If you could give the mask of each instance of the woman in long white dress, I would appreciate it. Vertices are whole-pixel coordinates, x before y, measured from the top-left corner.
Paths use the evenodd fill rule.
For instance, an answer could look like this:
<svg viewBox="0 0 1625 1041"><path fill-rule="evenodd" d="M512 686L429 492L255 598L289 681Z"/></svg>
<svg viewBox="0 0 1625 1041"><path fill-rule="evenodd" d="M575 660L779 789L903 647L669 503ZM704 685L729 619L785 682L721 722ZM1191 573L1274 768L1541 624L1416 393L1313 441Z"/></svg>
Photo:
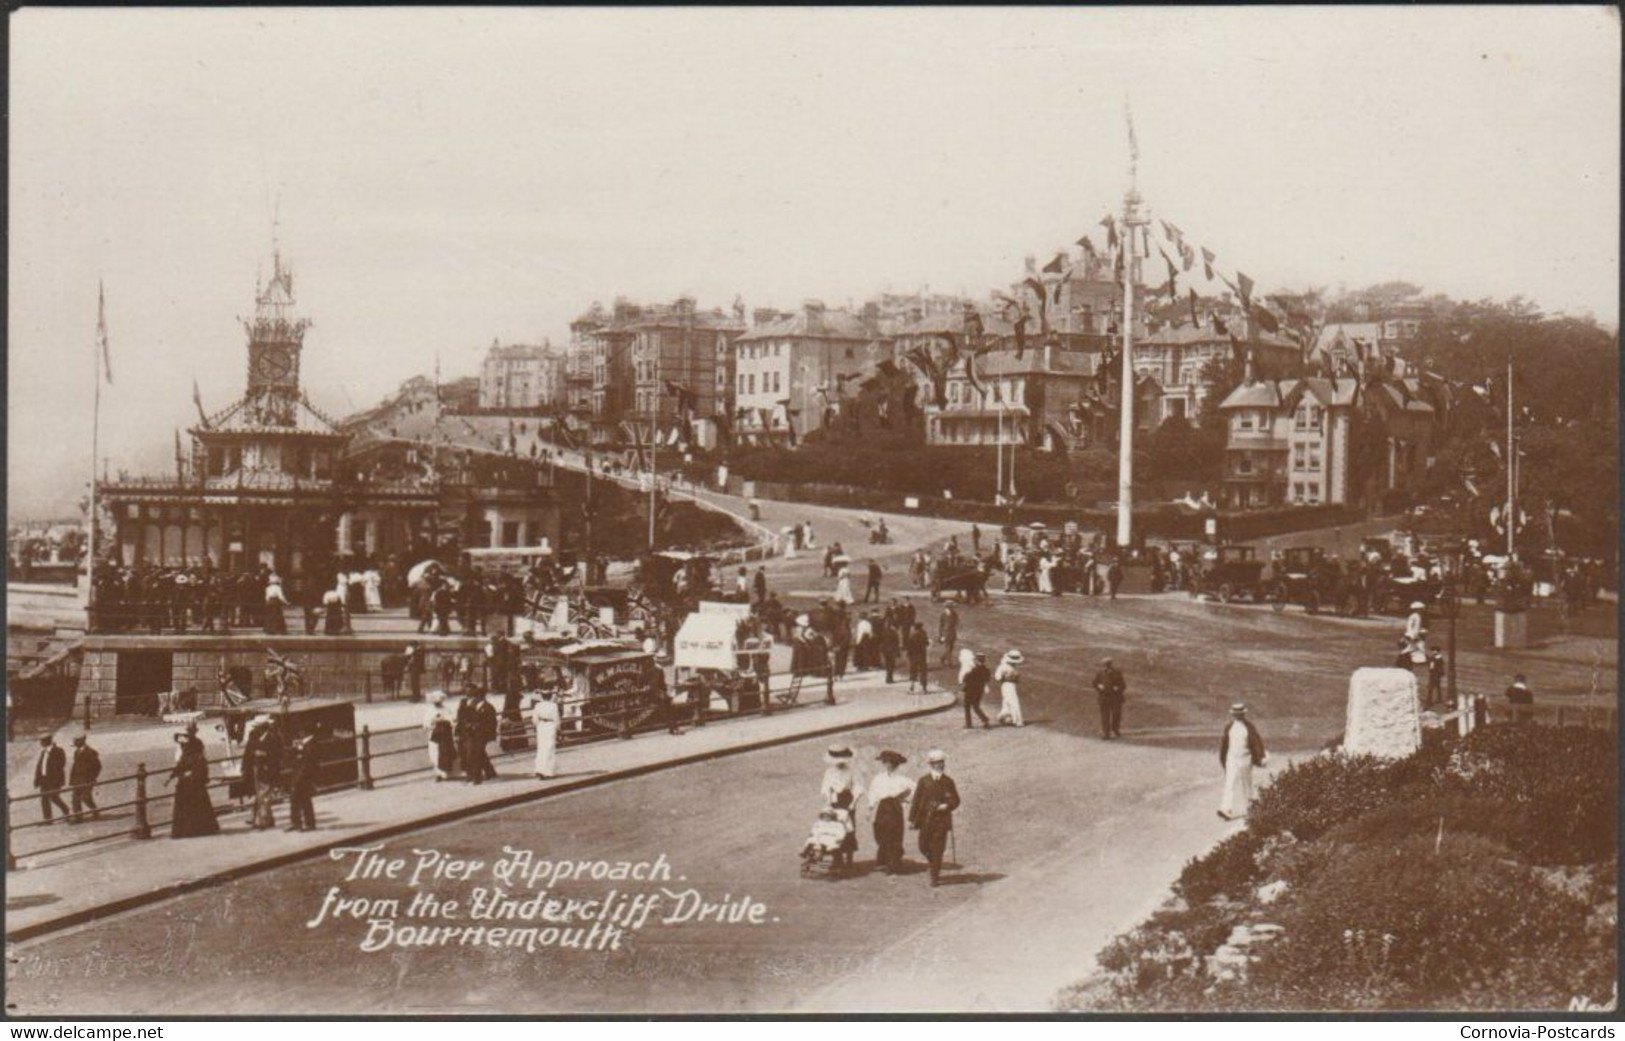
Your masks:
<svg viewBox="0 0 1625 1041"><path fill-rule="evenodd" d="M538 693L538 699L531 710L536 733L536 746L534 772L538 779L548 779L556 775L557 736L561 717L560 710L551 689L544 689Z"/></svg>
<svg viewBox="0 0 1625 1041"><path fill-rule="evenodd" d="M1025 660L1019 649L1010 649L1003 658L994 675L994 679L999 685L1001 697L1001 705L998 717L999 721L1017 727L1024 726L1019 693L1019 684L1020 680L1019 667Z"/></svg>
<svg viewBox="0 0 1625 1041"><path fill-rule="evenodd" d="M850 605L855 602L852 587L850 569L847 565L842 565L838 574L834 599L839 603Z"/></svg>
<svg viewBox="0 0 1625 1041"><path fill-rule="evenodd" d="M852 771L853 750L844 744L836 744L829 747L825 755L826 770L821 781L820 792L827 808L843 812L846 836L832 866L838 871L850 868L858 848L854 818L857 792Z"/></svg>
<svg viewBox="0 0 1625 1041"><path fill-rule="evenodd" d="M365 572L363 577L365 602L368 612L374 612L381 611L383 607L381 597L381 575L375 567Z"/></svg>

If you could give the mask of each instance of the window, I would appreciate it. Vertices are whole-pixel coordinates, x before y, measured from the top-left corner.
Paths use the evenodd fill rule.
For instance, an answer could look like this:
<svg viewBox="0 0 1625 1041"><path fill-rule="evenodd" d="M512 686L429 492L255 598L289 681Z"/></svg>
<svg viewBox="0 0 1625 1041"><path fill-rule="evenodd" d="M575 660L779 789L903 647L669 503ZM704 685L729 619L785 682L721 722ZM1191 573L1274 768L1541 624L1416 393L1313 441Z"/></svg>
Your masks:
<svg viewBox="0 0 1625 1041"><path fill-rule="evenodd" d="M755 374L750 374L747 378L747 382L748 388L747 393L755 394Z"/></svg>
<svg viewBox="0 0 1625 1041"><path fill-rule="evenodd" d="M1295 428L1299 430L1318 430L1320 426L1320 409L1314 402L1304 401L1295 412L1294 421Z"/></svg>
<svg viewBox="0 0 1625 1041"><path fill-rule="evenodd" d="M1235 472L1240 475L1251 475L1253 472L1253 460L1251 456L1245 454L1238 457L1235 462Z"/></svg>
<svg viewBox="0 0 1625 1041"><path fill-rule="evenodd" d="M1306 470L1318 473L1321 469L1321 446L1319 442L1311 442L1306 445Z"/></svg>

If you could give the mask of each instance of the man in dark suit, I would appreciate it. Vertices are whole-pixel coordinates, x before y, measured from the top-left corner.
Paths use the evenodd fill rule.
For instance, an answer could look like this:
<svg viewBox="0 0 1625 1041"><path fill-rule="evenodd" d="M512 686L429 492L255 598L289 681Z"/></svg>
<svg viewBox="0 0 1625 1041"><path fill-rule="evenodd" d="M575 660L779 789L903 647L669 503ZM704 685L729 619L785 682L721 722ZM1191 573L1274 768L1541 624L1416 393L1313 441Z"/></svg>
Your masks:
<svg viewBox="0 0 1625 1041"><path fill-rule="evenodd" d="M1111 658L1104 658L1094 679L1094 683L1100 715L1103 740L1121 736L1120 731L1123 704L1125 699L1126 683L1122 674L1115 666Z"/></svg>
<svg viewBox="0 0 1625 1041"><path fill-rule="evenodd" d="M938 637L941 648L940 660L944 664L950 664L953 659L957 642L959 619L953 603L945 605L938 619Z"/></svg>
<svg viewBox="0 0 1625 1041"><path fill-rule="evenodd" d="M316 828L313 800L315 794L317 765L312 734L299 737L290 749L288 787L291 831L310 831Z"/></svg>
<svg viewBox="0 0 1625 1041"><path fill-rule="evenodd" d="M60 795L66 780L66 754L60 747L56 746L52 735L46 734L40 738L40 749L33 774L33 787L40 792L42 816L47 823L53 820L53 805L60 810L65 820L72 814Z"/></svg>
<svg viewBox="0 0 1625 1041"><path fill-rule="evenodd" d="M74 824L88 808L92 817L99 818L99 809L95 801L93 787L101 772L101 763L98 752L88 745L88 739L82 735L74 738L74 750L69 772Z"/></svg>
<svg viewBox="0 0 1625 1041"><path fill-rule="evenodd" d="M984 729L991 729L991 724L981 706L990 678L990 672L986 663L986 656L982 653L975 653L973 667L966 674L963 680L963 703L966 730L972 728L972 714L979 718Z"/></svg>
<svg viewBox="0 0 1625 1041"><path fill-rule="evenodd" d="M928 692L929 636L921 622L914 622L911 629L904 635L904 646L909 668L909 692L913 693L917 682L921 694Z"/></svg>
<svg viewBox="0 0 1625 1041"><path fill-rule="evenodd" d="M488 744L498 738L499 724L497 711L482 691L474 700L475 744L475 753L477 766L483 778L488 780L497 778L497 774L490 758Z"/></svg>
<svg viewBox="0 0 1625 1041"><path fill-rule="evenodd" d="M459 702L455 715L454 730L458 746L458 758L463 767L466 783L481 785L485 778L483 758L483 746L479 740L479 723L475 697L465 694Z"/></svg>
<svg viewBox="0 0 1625 1041"><path fill-rule="evenodd" d="M939 886L943 859L952 825L952 814L961 805L955 782L945 774L945 754L939 750L931 750L927 757L929 772L917 782L910 806L910 825L919 832L918 841L920 851L928 860L932 887Z"/></svg>

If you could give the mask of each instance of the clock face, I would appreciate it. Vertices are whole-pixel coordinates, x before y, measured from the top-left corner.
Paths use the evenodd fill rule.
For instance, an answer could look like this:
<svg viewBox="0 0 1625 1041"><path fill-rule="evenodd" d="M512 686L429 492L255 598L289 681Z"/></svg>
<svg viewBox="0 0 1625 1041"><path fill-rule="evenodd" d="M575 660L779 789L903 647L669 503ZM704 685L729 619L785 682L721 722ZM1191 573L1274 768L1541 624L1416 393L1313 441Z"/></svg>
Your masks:
<svg viewBox="0 0 1625 1041"><path fill-rule="evenodd" d="M292 371L292 357L286 349L278 347L268 347L259 352L254 363L254 373L259 379L269 382L275 382L286 378Z"/></svg>

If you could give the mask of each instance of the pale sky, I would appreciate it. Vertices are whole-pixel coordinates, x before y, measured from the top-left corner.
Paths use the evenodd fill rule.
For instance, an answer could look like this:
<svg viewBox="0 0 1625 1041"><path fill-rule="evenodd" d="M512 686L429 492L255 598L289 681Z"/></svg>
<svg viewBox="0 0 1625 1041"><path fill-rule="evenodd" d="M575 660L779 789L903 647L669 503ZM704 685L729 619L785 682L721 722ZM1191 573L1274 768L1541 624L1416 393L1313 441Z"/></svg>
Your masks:
<svg viewBox="0 0 1625 1041"><path fill-rule="evenodd" d="M174 428L193 421L193 374L211 411L241 394L247 362L238 316L250 313L256 271L269 268L273 200L280 195L280 237L306 317L305 383L315 403L339 414L372 404L413 373L472 374L490 341L566 340L568 321L596 300L697 297L701 306L795 306L812 297L837 305L885 290L985 293L1018 277L1025 254L1046 259L1119 205L1126 183L1124 95L1132 96L1146 204L1266 290L1405 278L1461 298L1528 296L1546 308L1618 321L1620 27L1612 8L1394 8L1331 9L265 10L24 10L11 16L8 492L13 518L66 513L88 479L97 277L105 280L115 382L103 395L102 450L116 468L167 470Z"/></svg>

